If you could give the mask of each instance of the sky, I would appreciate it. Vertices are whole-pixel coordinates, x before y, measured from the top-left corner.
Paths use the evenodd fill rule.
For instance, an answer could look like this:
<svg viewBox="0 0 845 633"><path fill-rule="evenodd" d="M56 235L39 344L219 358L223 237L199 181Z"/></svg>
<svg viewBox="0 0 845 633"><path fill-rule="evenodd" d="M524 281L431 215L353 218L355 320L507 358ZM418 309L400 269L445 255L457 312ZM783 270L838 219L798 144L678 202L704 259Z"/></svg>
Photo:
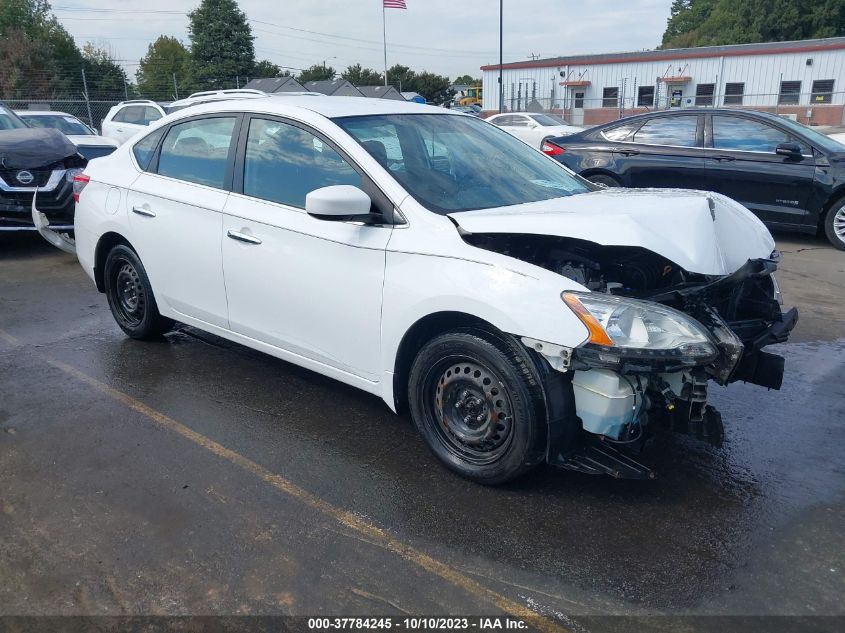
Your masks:
<svg viewBox="0 0 845 633"><path fill-rule="evenodd" d="M504 0L504 62L571 54L650 50L659 44L669 15L670 0ZM249 18L255 37L256 59L268 59L293 71L323 62L339 71L356 62L380 71L384 68L381 0L240 0L239 5ZM386 14L388 65L401 64L454 77L465 74L481 77L481 65L498 62L499 13L497 0L406 0L408 10L387 9ZM53 12L81 46L89 41L110 51L132 78L149 44L161 34L175 36L187 44L187 13L199 4L199 0L76 0L54 0Z"/></svg>

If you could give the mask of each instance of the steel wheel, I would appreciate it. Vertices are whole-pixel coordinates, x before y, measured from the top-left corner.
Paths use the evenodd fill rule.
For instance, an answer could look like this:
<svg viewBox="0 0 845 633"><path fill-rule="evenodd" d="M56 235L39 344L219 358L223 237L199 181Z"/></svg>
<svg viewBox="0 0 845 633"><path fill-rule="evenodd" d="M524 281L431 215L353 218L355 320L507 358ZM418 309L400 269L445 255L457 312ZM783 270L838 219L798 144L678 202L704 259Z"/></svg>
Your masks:
<svg viewBox="0 0 845 633"><path fill-rule="evenodd" d="M845 207L840 207L838 211L834 214L832 222L834 235L845 244Z"/></svg>
<svg viewBox="0 0 845 633"><path fill-rule="evenodd" d="M130 327L137 327L143 319L146 303L145 291L138 272L130 262L123 259L115 277L115 290L117 301L116 307L123 323Z"/></svg>
<svg viewBox="0 0 845 633"><path fill-rule="evenodd" d="M507 451L513 432L513 408L510 396L500 377L489 368L475 360L463 357L445 359L432 368L427 378L426 390L430 395L433 415L438 422L438 438L449 451L467 461L479 465L495 462Z"/></svg>

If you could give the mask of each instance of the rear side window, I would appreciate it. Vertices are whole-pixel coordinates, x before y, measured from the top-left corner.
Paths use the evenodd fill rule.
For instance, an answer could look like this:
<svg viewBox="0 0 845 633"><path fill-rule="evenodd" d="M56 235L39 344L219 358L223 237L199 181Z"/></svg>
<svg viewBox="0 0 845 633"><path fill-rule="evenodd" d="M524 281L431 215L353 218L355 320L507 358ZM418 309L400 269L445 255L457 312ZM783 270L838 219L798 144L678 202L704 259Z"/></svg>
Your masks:
<svg viewBox="0 0 845 633"><path fill-rule="evenodd" d="M610 141L621 141L626 139L637 126L637 123L629 123L604 130L601 133L604 138Z"/></svg>
<svg viewBox="0 0 845 633"><path fill-rule="evenodd" d="M697 131L698 117L694 115L686 116L658 117L648 121L634 134L633 141L637 143L686 147L697 147Z"/></svg>
<svg viewBox="0 0 845 633"><path fill-rule="evenodd" d="M362 179L358 172L327 144L309 132L293 125L267 119L253 118L250 122L244 161L244 177L243 194L299 208L305 208L305 197L310 192L326 186L345 185L362 186Z"/></svg>
<svg viewBox="0 0 845 633"><path fill-rule="evenodd" d="M224 188L227 162L236 117L215 117L190 121L171 126L162 144L157 173L166 176L186 181L218 188Z"/></svg>
<svg viewBox="0 0 845 633"><path fill-rule="evenodd" d="M153 132L137 143L133 148L133 153L140 168L145 171L149 171L150 164L156 149L165 129L162 128Z"/></svg>

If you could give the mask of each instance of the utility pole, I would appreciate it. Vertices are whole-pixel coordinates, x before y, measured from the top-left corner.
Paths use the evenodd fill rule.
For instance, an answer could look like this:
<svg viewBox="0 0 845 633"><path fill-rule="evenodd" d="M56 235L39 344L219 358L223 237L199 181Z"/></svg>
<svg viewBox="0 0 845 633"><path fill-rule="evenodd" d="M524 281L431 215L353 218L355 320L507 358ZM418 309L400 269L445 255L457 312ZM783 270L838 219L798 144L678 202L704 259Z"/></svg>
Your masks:
<svg viewBox="0 0 845 633"><path fill-rule="evenodd" d="M86 77L84 67L80 69L81 71L83 86L83 94L86 104L87 112L90 126L93 127L94 126L90 103Z"/></svg>
<svg viewBox="0 0 845 633"><path fill-rule="evenodd" d="M502 70L503 62L503 0L500 0L500 13L499 46L500 50L499 61L499 76L498 80L499 86L499 113L503 111L504 92L503 75L503 68Z"/></svg>
<svg viewBox="0 0 845 633"><path fill-rule="evenodd" d="M178 100L179 98L178 94L177 81L175 73L172 74L174 93L174 100Z"/></svg>
<svg viewBox="0 0 845 633"><path fill-rule="evenodd" d="M124 74L123 79L124 88L125 96L125 100L128 100L128 88L126 78Z"/></svg>

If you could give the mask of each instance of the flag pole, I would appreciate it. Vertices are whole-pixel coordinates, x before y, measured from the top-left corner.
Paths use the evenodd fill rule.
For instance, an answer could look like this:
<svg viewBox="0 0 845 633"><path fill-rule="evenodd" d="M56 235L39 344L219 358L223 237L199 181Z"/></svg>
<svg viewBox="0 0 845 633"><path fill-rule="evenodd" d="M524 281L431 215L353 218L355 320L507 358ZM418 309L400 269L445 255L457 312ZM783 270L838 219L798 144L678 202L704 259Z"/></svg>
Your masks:
<svg viewBox="0 0 845 633"><path fill-rule="evenodd" d="M388 84L387 67L386 37L386 12L384 4L384 0L382 0L383 19L383 31L384 53L384 85L387 86Z"/></svg>

